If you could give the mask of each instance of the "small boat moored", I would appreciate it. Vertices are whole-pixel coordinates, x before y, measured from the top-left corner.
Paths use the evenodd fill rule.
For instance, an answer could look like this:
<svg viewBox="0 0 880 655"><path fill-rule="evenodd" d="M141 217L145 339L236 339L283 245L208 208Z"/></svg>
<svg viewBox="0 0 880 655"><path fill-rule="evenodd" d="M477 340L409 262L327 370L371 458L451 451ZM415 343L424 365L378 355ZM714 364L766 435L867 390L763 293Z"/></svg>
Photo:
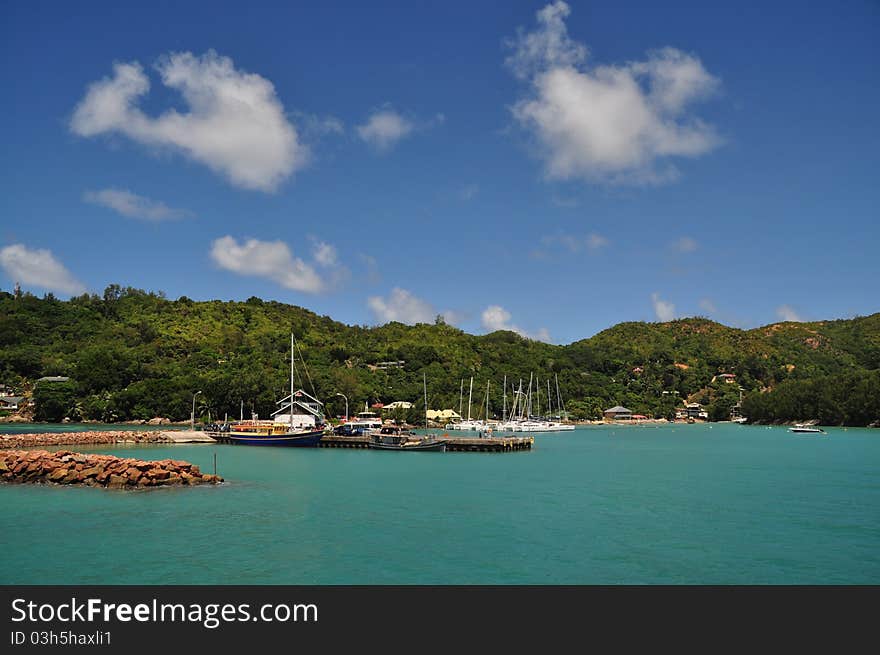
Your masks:
<svg viewBox="0 0 880 655"><path fill-rule="evenodd" d="M789 428L789 432L802 433L816 433L827 434L824 430L811 425L801 424L795 424L795 426Z"/></svg>
<svg viewBox="0 0 880 655"><path fill-rule="evenodd" d="M409 431L394 427L383 427L379 432L371 435L371 439L368 444L368 448L383 450L410 451L423 451L446 452L446 441L429 435L421 436Z"/></svg>

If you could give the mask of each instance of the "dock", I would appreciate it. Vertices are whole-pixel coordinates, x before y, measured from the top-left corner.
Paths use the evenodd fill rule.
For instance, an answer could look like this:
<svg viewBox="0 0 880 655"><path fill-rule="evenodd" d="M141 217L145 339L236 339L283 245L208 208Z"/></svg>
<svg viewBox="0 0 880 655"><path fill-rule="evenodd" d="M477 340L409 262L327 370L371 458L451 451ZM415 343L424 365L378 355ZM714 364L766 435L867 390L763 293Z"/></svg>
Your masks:
<svg viewBox="0 0 880 655"><path fill-rule="evenodd" d="M534 437L505 436L491 437L451 437L445 434L440 438L447 443L446 452L511 452L531 450L534 443ZM343 448L366 449L371 440L370 436L345 436L329 434L325 434L317 446L321 448ZM232 443L225 433L201 433L209 436L210 440L219 443Z"/></svg>
<svg viewBox="0 0 880 655"><path fill-rule="evenodd" d="M168 430L160 433L163 438L167 441L175 443L214 443L218 440L213 437L211 433L205 431L183 430Z"/></svg>
<svg viewBox="0 0 880 655"><path fill-rule="evenodd" d="M441 437L447 444L446 452L509 452L531 450L534 441L534 437L452 437ZM318 447L327 448L367 448L370 441L370 436L353 436L325 435L318 444Z"/></svg>

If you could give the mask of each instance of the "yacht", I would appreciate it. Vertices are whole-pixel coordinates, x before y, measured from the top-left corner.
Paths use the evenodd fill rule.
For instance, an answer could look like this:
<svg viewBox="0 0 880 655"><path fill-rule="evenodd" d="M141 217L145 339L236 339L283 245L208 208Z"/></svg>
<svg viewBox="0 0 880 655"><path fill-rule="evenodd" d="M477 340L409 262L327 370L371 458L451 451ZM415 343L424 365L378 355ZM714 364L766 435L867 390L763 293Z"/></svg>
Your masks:
<svg viewBox="0 0 880 655"><path fill-rule="evenodd" d="M794 426L789 428L789 432L804 433L815 433L828 434L822 429L811 425L803 424L795 424Z"/></svg>

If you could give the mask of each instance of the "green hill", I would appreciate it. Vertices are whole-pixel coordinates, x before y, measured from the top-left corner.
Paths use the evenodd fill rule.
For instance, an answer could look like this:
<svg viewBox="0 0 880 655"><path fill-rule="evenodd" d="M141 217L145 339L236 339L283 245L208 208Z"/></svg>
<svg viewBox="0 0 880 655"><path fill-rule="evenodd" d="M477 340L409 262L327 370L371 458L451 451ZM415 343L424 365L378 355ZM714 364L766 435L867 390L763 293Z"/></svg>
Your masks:
<svg viewBox="0 0 880 655"><path fill-rule="evenodd" d="M486 382L490 381L490 411L501 414L503 376L510 386L537 374L545 407L548 379L555 404L555 378L571 415L592 418L609 405L622 404L640 413L666 417L682 399L693 398L708 405L713 415L723 419L743 388L756 419L773 420L812 418L777 412L774 399L780 389L789 395L821 393L822 384L857 387L880 370L880 315L810 323L780 323L745 331L696 317L664 323L623 323L566 346L531 341L506 331L476 336L442 323L407 326L396 322L379 327L349 326L299 307L252 298L244 302L169 300L162 295L113 285L102 296L84 295L66 301L0 292L0 382L27 392L41 376L69 376L71 382L36 385L38 419L130 420L164 416L177 420L189 418L193 392L200 389L199 416L238 416L242 400L247 414L252 410L267 418L289 384L289 333L295 333L311 378L303 384L329 403L331 414L343 413L345 393L354 412L366 402L409 400L421 408L423 372L427 379L430 406L458 408L461 379L474 378L474 414L485 405ZM868 423L880 417L869 397L858 420L823 410L831 421ZM377 363L404 361L403 368L377 368ZM733 385L716 376L723 373L736 375Z"/></svg>

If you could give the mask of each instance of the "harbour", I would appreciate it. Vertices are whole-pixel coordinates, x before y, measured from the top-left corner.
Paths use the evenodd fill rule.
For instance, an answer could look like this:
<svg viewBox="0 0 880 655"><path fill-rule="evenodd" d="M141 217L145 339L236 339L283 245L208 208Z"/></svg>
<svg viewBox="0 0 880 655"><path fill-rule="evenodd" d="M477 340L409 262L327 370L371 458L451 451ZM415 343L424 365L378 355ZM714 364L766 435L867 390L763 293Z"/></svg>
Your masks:
<svg viewBox="0 0 880 655"><path fill-rule="evenodd" d="M537 436L527 457L486 453L399 456L360 447L272 448L219 444L135 442L63 447L67 450L157 461L182 460L213 474L215 455L223 485L171 486L148 491L91 489L75 485L1 485L5 511L0 516L0 533L7 535L6 580L13 585L49 580L63 584L421 584L880 584L880 532L876 519L880 498L880 441L871 429L827 428L828 436L809 440L778 427L725 424L584 426L567 433ZM364 565L371 553L393 553L393 557L374 558Z"/></svg>

